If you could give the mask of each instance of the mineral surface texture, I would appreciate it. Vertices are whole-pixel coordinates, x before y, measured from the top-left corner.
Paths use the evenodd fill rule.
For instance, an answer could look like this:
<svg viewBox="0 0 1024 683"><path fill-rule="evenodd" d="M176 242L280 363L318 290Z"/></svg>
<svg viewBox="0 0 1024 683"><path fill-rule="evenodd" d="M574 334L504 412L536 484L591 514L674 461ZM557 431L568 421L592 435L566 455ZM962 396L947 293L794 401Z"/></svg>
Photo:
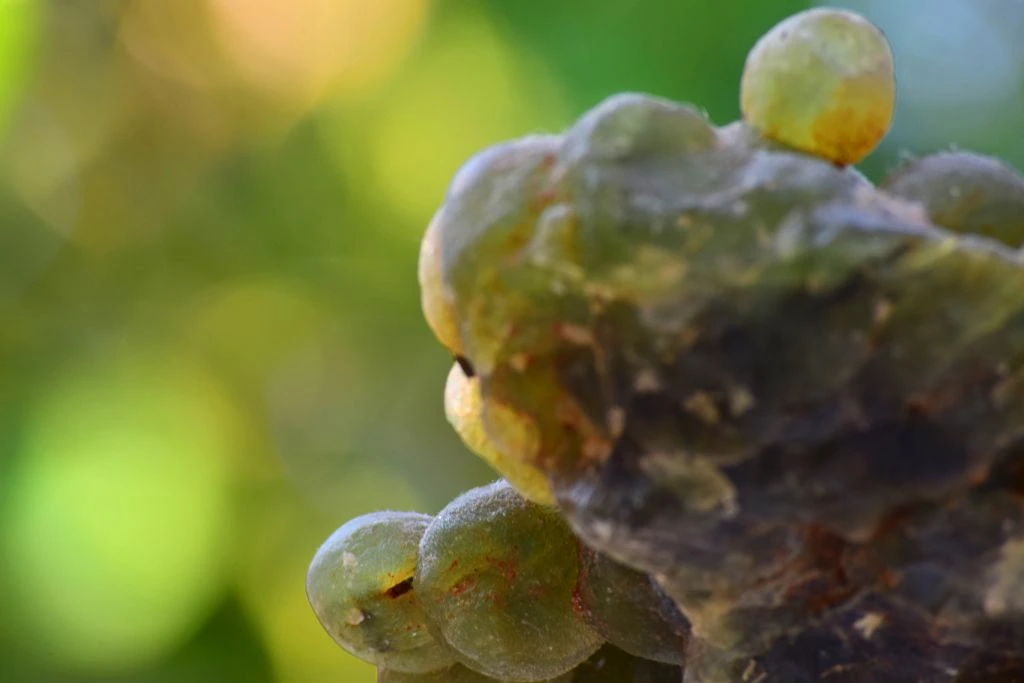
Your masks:
<svg viewBox="0 0 1024 683"><path fill-rule="evenodd" d="M516 434L503 451L546 476L558 506L585 544L655 579L691 623L685 679L694 683L827 681L1005 683L1024 680L1024 268L1017 240L994 239L1019 231L1024 185L1014 170L970 154L962 161L916 162L879 189L850 167L769 141L744 121L716 129L695 108L644 95L622 94L598 104L563 135L527 137L482 151L458 173L425 241L425 308L435 330L479 386L483 426L493 447L503 449L502 420L518 415ZM968 193L975 205L957 208L958 186L976 190L997 181L971 174L999 174L995 209L985 211L985 192ZM984 218L986 236L970 230Z"/></svg>

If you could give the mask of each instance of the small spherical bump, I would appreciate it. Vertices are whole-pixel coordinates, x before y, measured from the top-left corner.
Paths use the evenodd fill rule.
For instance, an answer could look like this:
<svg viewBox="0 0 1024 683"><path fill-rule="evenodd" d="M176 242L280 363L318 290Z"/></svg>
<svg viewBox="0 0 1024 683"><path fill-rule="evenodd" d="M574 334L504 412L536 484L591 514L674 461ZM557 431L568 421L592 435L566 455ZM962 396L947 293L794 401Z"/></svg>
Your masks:
<svg viewBox="0 0 1024 683"><path fill-rule="evenodd" d="M502 431L502 444L507 445L513 444L517 447L511 452L498 448L485 427L483 419L483 407L478 378L467 376L457 362L452 366L446 384L444 397L446 417L467 447L483 459L511 483L521 495L539 504L552 505L554 501L549 482L540 470L529 463L538 448L538 437L531 422L508 408L498 405L491 405L489 415L491 428Z"/></svg>
<svg viewBox="0 0 1024 683"><path fill-rule="evenodd" d="M799 13L779 23L758 41L748 55L741 82L741 108L745 120L766 137L798 150L844 165L859 162L876 147L890 127L895 103L895 80L893 58L889 44L880 30L858 14L841 9L819 8Z"/></svg>
<svg viewBox="0 0 1024 683"><path fill-rule="evenodd" d="M506 482L502 481L461 494L437 515L422 538L415 581L420 602L445 641L460 653L463 665L503 681L535 681L556 677L574 668L596 651L603 639L586 624L573 606L578 574L575 536L555 508L533 504L522 497Z"/></svg>
<svg viewBox="0 0 1024 683"><path fill-rule="evenodd" d="M324 629L343 649L367 662L399 671L416 673L433 671L451 666L454 661L450 648L433 638L428 627L426 615L416 599L413 581L420 539L431 520L429 516L416 513L387 511L368 514L349 521L333 533L316 552L307 574L307 595L314 612Z"/></svg>
<svg viewBox="0 0 1024 683"><path fill-rule="evenodd" d="M584 157L595 160L619 161L637 157L696 152L711 149L716 145L716 133L705 117L693 107L664 99L636 93L623 93L609 97L591 110L574 126L567 143L570 157Z"/></svg>
<svg viewBox="0 0 1024 683"><path fill-rule="evenodd" d="M672 601L649 576L618 563L603 554L581 547L579 592L581 607L586 621L611 644L634 656L674 665L685 664L685 654L690 632L689 624Z"/></svg>
<svg viewBox="0 0 1024 683"><path fill-rule="evenodd" d="M501 289L498 285L507 261L523 248L532 231L532 222L554 195L552 170L557 162L562 140L559 136L535 135L489 147L467 160L453 178L441 207L430 224L422 241L418 268L423 311L432 330L440 341L458 358L462 358L483 374L488 374L508 337L507 317L520 306L529 305L521 294L510 288Z"/></svg>
<svg viewBox="0 0 1024 683"><path fill-rule="evenodd" d="M972 152L959 151L937 153L913 160L891 174L880 186L889 194L920 203L935 224L957 232L981 235L998 240L1010 246L1017 247L1024 245L1024 175L998 159Z"/></svg>

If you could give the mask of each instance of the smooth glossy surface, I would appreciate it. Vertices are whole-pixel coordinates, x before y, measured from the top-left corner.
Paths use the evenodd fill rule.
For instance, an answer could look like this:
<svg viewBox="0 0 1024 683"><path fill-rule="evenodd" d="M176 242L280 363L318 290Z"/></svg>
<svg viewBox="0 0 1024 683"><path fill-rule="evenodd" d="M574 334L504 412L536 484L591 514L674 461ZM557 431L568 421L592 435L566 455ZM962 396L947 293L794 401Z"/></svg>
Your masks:
<svg viewBox="0 0 1024 683"><path fill-rule="evenodd" d="M992 238L1012 247L1024 247L1024 175L998 159L966 151L938 153L915 159L889 175L880 186L888 193L921 204L935 223L960 233L979 235Z"/></svg>
<svg viewBox="0 0 1024 683"><path fill-rule="evenodd" d="M444 393L445 412L448 420L468 448L483 459L512 484L521 495L537 503L551 505L554 501L549 482L541 471L535 466L538 438L531 420L500 405L489 405L485 424L485 407L481 402L478 378L469 378L458 364L454 364L449 372Z"/></svg>
<svg viewBox="0 0 1024 683"><path fill-rule="evenodd" d="M768 681L812 681L842 671L882 683L921 679L950 682L957 671L979 670L969 657L999 650L976 634L1022 617L987 610L1014 603L1015 583L994 583L1003 546L1020 533L1021 452L1019 427L1024 418L1024 266L1015 248L936 225L923 205L888 194L851 169L765 141L746 123L703 135L686 107L631 95L611 98L580 118L559 142L528 140L491 149L462 173L448 195L441 231L442 279L449 288L466 356L476 369L482 398L533 418L543 458L534 463L551 480L557 503L576 533L590 546L657 579L691 624L686 674L700 683L733 683L748 670Z"/></svg>
<svg viewBox="0 0 1024 683"><path fill-rule="evenodd" d="M817 8L794 15L776 25L757 42L747 57L741 84L741 108L744 119L768 138L805 152L845 165L858 162L875 148L890 128L895 102L895 83L893 54L882 32L858 14L841 9Z"/></svg>
<svg viewBox="0 0 1024 683"><path fill-rule="evenodd" d="M684 664L690 632L689 624L672 601L662 592L648 575L625 566L603 555L581 546L580 556L579 603L586 621L612 645L636 657L679 666Z"/></svg>
<svg viewBox="0 0 1024 683"><path fill-rule="evenodd" d="M584 661L601 645L601 637L586 624L572 606L577 580L576 539L555 509L526 501L507 482L501 481L461 494L436 516L422 538L415 582L420 601L443 638L457 650L467 666L493 677L513 681L534 681L561 675Z"/></svg>
<svg viewBox="0 0 1024 683"><path fill-rule="evenodd" d="M307 593L310 603L322 626L341 647L367 662L406 672L427 672L448 667L454 662L450 650L429 633L426 615L418 602L413 578L416 566L419 541L431 520L429 516L416 513L388 511L373 513L351 520L337 530L319 549L311 563L307 577Z"/></svg>

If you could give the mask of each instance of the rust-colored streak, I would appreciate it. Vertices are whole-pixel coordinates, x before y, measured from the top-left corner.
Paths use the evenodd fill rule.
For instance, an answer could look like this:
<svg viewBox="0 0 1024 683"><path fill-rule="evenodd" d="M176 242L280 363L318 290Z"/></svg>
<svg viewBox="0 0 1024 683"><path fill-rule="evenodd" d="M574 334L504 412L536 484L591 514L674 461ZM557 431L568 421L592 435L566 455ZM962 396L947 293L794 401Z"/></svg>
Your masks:
<svg viewBox="0 0 1024 683"><path fill-rule="evenodd" d="M468 576L454 585L448 590L447 595L449 597L455 598L460 596L473 587L476 583L476 579L472 576Z"/></svg>
<svg viewBox="0 0 1024 683"><path fill-rule="evenodd" d="M819 525L812 525L807 528L805 546L810 556L812 565L824 570L838 567L847 545L841 537Z"/></svg>
<svg viewBox="0 0 1024 683"><path fill-rule="evenodd" d="M507 582L514 582L518 574L517 561L513 560L506 560L488 555L484 557L484 560L498 571Z"/></svg>

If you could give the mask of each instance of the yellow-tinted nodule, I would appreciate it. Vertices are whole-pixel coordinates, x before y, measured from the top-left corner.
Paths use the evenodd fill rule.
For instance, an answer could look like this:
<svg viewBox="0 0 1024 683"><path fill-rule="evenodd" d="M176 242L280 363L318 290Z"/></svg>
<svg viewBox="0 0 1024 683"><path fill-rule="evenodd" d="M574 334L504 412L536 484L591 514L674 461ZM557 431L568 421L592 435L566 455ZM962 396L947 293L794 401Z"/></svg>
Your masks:
<svg viewBox="0 0 1024 683"><path fill-rule="evenodd" d="M741 83L741 108L744 119L764 137L841 165L856 163L869 154L889 131L895 104L895 81L893 57L889 44L880 30L860 15L846 10L819 8L799 13L776 25L756 43L748 55Z"/></svg>
<svg viewBox="0 0 1024 683"><path fill-rule="evenodd" d="M501 430L501 440L504 448L499 448L486 430L483 421L483 407L478 378L468 378L456 362L449 373L445 389L445 410L447 418L467 447L482 458L507 480L522 495L533 502L549 505L554 502L549 482L542 472L529 462L538 447L538 439L532 424L510 409L497 405L490 406L490 420L492 428Z"/></svg>
<svg viewBox="0 0 1024 683"><path fill-rule="evenodd" d="M453 304L446 294L443 284L440 246L439 242L444 211L443 206L435 215L428 226L422 239L418 264L418 277L421 294L421 305L426 321L440 343L454 355L461 355L461 344Z"/></svg>
<svg viewBox="0 0 1024 683"><path fill-rule="evenodd" d="M416 597L413 577L416 570L419 542L431 520L430 516L409 512L384 511L367 514L349 521L334 532L316 552L307 572L306 592L316 617L333 640L349 653L369 663L409 673L431 672L448 668L454 664L453 654L447 644L434 638L428 626L428 618Z"/></svg>

